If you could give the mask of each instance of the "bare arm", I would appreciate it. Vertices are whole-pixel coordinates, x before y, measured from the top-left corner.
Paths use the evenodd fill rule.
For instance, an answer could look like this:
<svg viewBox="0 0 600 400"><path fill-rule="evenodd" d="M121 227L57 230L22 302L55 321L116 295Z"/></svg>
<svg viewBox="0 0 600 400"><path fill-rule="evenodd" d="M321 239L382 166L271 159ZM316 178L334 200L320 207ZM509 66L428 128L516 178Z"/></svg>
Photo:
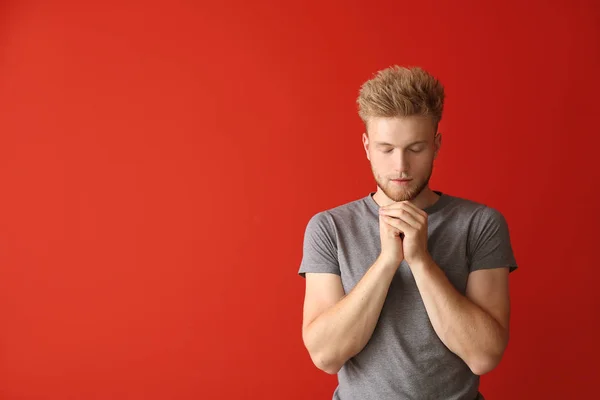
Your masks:
<svg viewBox="0 0 600 400"><path fill-rule="evenodd" d="M392 263L385 261L380 257L371 267L348 295L344 296L340 275L319 273L306 273L306 289L302 330L304 343L315 365L320 369L331 374L337 373L346 361L361 351L369 340L374 330L390 286L391 281L398 267Z"/></svg>
<svg viewBox="0 0 600 400"><path fill-rule="evenodd" d="M438 336L447 347L465 361L474 374L482 375L494 369L500 361L508 343L509 321L510 310L508 288L508 268L500 268L475 271L470 274L467 286L466 296L461 295L449 281L443 271L431 259L426 262L414 263L411 268L431 322Z"/></svg>

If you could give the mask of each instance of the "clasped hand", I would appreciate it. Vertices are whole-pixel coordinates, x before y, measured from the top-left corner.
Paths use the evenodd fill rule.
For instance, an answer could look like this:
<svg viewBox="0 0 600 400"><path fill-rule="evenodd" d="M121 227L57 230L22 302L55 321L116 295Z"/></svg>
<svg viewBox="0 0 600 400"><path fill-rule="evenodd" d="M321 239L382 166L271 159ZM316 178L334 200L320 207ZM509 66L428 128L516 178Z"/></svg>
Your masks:
<svg viewBox="0 0 600 400"><path fill-rule="evenodd" d="M427 213L407 201L403 201L379 208L380 222L380 232L382 243L382 254L391 261L400 263L403 257L409 265L419 262L425 261L429 256L427 245L428 236Z"/></svg>

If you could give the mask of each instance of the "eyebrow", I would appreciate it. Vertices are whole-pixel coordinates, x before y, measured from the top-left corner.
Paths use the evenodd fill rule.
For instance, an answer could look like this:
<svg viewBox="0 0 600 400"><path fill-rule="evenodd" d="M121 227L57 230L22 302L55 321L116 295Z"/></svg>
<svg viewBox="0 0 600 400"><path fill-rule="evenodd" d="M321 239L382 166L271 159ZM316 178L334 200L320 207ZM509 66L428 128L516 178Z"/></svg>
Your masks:
<svg viewBox="0 0 600 400"><path fill-rule="evenodd" d="M379 146L388 146L395 147L394 145L386 142L377 142L376 140L375 144ZM420 140L422 141L417 141L409 144L405 147L410 147L415 145L423 143L427 143L427 140Z"/></svg>

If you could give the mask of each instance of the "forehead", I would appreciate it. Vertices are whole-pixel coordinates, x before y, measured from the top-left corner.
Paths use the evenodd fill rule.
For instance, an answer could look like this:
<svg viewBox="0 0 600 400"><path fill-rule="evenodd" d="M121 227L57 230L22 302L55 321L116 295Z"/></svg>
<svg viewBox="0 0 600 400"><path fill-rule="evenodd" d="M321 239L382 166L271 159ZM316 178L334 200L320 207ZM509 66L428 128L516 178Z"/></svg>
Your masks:
<svg viewBox="0 0 600 400"><path fill-rule="evenodd" d="M408 117L394 117L390 118L378 117L369 119L367 126L368 134L371 141L380 142L385 142L400 145L411 142L432 139L435 133L435 125L431 118L424 116L410 116Z"/></svg>

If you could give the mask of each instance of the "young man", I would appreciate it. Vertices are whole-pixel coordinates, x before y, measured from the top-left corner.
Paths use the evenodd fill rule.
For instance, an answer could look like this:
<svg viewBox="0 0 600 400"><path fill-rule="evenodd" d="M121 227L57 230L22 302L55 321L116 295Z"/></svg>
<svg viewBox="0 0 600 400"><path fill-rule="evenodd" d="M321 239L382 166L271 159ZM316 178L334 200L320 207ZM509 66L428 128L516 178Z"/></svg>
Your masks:
<svg viewBox="0 0 600 400"><path fill-rule="evenodd" d="M508 343L510 310L508 276L517 267L511 246L507 223L499 211L479 203L430 189L428 184L441 143L438 125L442 117L445 91L439 81L420 68L403 68L395 66L379 72L362 86L358 98L359 114L366 127L362 142L377 184L377 191L359 199L314 215L306 227L300 273L306 280L302 333L304 343L314 364L325 372L338 375L338 384L332 399L345 400L427 399L460 400L484 399L479 392L479 377L497 366Z"/></svg>

